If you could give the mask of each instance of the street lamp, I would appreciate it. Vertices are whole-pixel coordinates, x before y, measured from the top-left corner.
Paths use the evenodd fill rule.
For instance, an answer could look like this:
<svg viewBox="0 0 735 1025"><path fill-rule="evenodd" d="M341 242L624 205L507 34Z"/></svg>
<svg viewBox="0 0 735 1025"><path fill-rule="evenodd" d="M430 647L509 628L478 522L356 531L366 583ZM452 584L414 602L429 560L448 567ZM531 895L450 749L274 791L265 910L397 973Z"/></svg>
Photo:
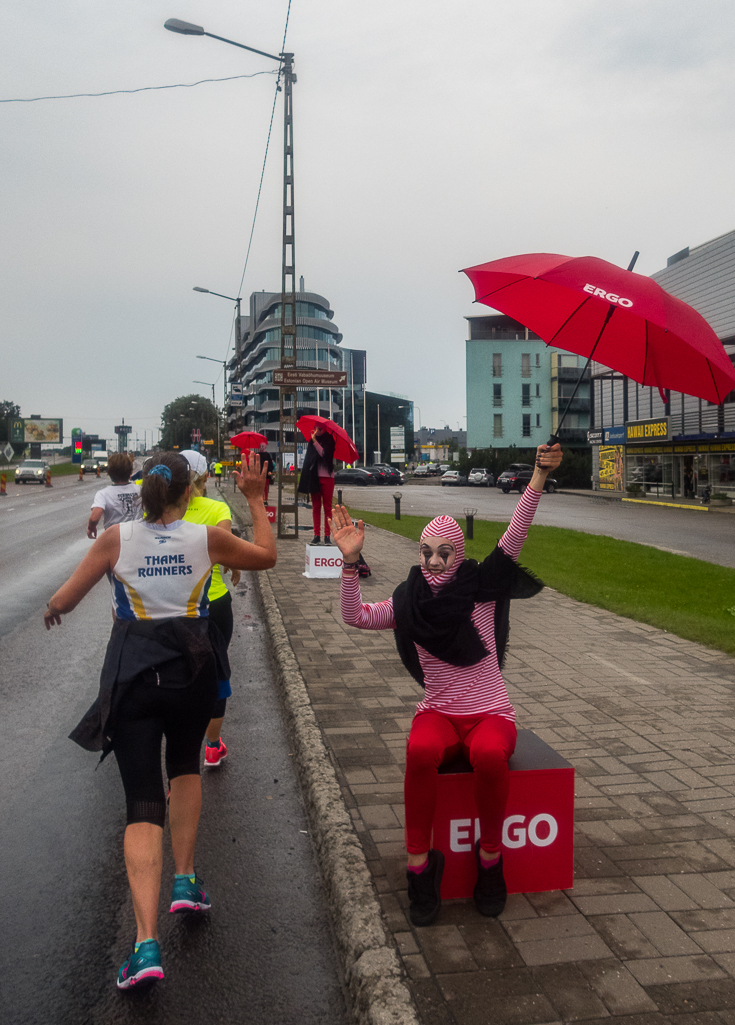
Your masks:
<svg viewBox="0 0 735 1025"><path fill-rule="evenodd" d="M212 388L212 404L215 409L217 428L217 447L218 455L220 452L220 431L219 414L217 413L215 399L215 384L196 380L192 383L200 383Z"/></svg>
<svg viewBox="0 0 735 1025"><path fill-rule="evenodd" d="M201 293L210 294L227 299L235 303L237 312L236 329L236 353L239 363L240 351L240 328L241 306L241 297L232 297L219 293L214 292L206 288L194 285L193 290Z"/></svg>
<svg viewBox="0 0 735 1025"><path fill-rule="evenodd" d="M207 36L276 61L279 65L278 80L283 81L284 113L282 265L281 318L280 336L281 344L280 368L297 368L296 287L293 145L293 119L292 88L296 80L293 70L293 53L285 52L275 55L205 31L203 27L176 19L168 19L164 26L167 30L185 35ZM279 464L290 455L292 463L297 466L297 443L296 428L297 406L297 385L281 385L279 389L279 429L278 458ZM293 497L283 501L285 474L280 471L278 480L277 536L298 539L298 496L295 477L289 480L287 487L293 490ZM285 532L284 519L286 514L293 516L294 533Z"/></svg>

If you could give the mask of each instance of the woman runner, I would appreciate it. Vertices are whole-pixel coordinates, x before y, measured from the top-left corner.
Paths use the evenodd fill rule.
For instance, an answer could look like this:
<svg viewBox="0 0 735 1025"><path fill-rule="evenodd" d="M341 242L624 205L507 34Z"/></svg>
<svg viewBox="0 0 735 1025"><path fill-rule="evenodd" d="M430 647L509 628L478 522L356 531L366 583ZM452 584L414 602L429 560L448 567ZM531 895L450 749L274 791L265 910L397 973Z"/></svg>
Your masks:
<svg viewBox="0 0 735 1025"><path fill-rule="evenodd" d="M336 507L333 519L335 542L344 556L340 599L345 623L363 629L394 629L399 654L408 671L425 687L425 698L418 704L408 740L405 779L405 813L410 920L417 926L430 925L439 913L444 854L429 848L436 800L438 767L462 753L468 757L474 772L474 785L481 832L475 847L478 875L473 897L480 914L496 917L505 907L506 889L502 868L501 835L509 784L508 762L516 743L515 715L501 673L507 640L509 599L533 596L543 586L516 564L541 495L547 474L562 462L560 445L538 447L534 474L495 550L480 565L464 556L464 536L454 518L439 515L421 533L419 562L389 600L374 604L362 604L357 567L364 541L363 521L355 528L345 508Z"/></svg>
<svg viewBox="0 0 735 1025"><path fill-rule="evenodd" d="M61 624L61 615L72 611L107 571L111 571L116 615L102 673L98 698L70 737L90 751L115 752L126 796L127 812L124 851L137 928L134 946L118 973L117 986L122 989L163 978L157 924L162 865L162 839L166 805L161 768L161 740L166 737L166 771L171 784L169 817L175 873L170 912L207 910L210 900L194 870L194 853L201 806L200 748L217 694L217 681L228 668L218 670L218 662L226 664L226 650L214 650L207 628L208 588L214 563L255 571L275 566L276 550L262 498L265 479L257 460L244 464L242 475L235 474L236 484L248 500L253 522L254 543L245 542L216 527L183 522L190 495L188 463L177 453L166 453L154 459L142 480L141 499L146 519L110 527L97 539L78 568L49 601L44 620L47 629Z"/></svg>

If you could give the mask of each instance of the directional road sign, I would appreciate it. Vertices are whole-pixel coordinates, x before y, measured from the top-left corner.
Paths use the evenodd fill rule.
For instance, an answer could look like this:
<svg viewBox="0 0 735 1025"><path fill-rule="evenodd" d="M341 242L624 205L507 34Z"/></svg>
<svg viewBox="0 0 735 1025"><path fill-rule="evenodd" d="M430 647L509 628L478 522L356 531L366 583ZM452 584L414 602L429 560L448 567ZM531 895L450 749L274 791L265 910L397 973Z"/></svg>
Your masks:
<svg viewBox="0 0 735 1025"><path fill-rule="evenodd" d="M346 387L347 381L347 373L343 371L333 371L303 368L287 369L273 369L273 383L277 385L306 388L339 388Z"/></svg>

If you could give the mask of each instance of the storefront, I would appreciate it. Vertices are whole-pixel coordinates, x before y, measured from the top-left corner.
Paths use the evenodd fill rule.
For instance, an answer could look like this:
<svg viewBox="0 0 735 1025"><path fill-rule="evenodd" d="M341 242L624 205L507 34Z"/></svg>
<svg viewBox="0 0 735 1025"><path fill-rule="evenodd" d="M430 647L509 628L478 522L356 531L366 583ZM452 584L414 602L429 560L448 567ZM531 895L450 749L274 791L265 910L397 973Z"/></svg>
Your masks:
<svg viewBox="0 0 735 1025"><path fill-rule="evenodd" d="M593 441L593 476L596 487L602 490L622 491L634 488L644 494L674 498L688 498L701 497L707 487L711 494L722 493L735 498L735 437L710 441L700 439L670 438L668 417L630 422L623 426L604 429L603 436ZM625 444L614 444L619 438Z"/></svg>

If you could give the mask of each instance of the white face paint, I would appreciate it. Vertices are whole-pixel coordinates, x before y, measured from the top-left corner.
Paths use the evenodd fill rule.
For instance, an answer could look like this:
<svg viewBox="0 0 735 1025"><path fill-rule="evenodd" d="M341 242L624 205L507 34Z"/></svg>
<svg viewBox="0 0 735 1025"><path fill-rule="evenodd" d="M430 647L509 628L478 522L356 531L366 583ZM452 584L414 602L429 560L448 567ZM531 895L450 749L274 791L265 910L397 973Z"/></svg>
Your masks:
<svg viewBox="0 0 735 1025"><path fill-rule="evenodd" d="M456 550L453 542L449 539L438 537L428 537L420 543L420 566L430 574L436 575L446 572L453 566L456 559Z"/></svg>

